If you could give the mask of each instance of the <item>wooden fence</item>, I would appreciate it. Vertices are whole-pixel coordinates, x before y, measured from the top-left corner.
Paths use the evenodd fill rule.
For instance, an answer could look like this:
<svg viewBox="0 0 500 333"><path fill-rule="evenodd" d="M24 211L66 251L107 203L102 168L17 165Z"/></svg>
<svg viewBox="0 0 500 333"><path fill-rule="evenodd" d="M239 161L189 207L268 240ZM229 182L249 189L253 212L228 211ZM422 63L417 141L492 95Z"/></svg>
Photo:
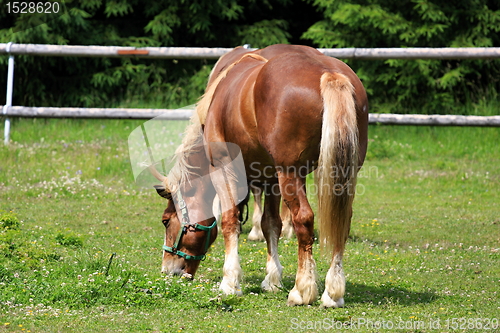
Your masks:
<svg viewBox="0 0 500 333"><path fill-rule="evenodd" d="M141 48L109 46L54 45L30 44L11 44L9 49L7 44L0 44L0 54L44 56L83 57L133 57L157 59L216 59L228 52L233 48L208 48L186 47L147 47ZM489 48L334 48L323 48L317 49L326 55L343 59L362 59L366 60L389 59L495 59L500 58L500 48L496 47Z"/></svg>
<svg viewBox="0 0 500 333"><path fill-rule="evenodd" d="M108 108L67 108L45 107L31 107L13 106L8 108L6 116L16 117L57 118L86 118L109 119L151 119L161 115L163 120L189 120L195 110L191 109L130 109ZM442 126L469 126L496 127L500 126L500 116L474 116L452 115L429 115L407 114L380 114L370 113L368 121L372 124L401 125Z"/></svg>

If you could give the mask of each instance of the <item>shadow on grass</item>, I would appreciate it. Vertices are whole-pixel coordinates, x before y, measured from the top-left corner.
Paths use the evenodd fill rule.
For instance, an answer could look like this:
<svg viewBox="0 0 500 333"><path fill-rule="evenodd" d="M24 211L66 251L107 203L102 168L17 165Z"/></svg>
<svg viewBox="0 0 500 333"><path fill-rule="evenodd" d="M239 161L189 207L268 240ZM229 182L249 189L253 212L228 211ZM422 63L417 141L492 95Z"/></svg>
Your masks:
<svg viewBox="0 0 500 333"><path fill-rule="evenodd" d="M427 304L436 301L439 297L434 291L416 292L394 284L382 284L378 286L347 282L346 285L346 296L345 294L346 303L353 304L357 303L358 304L397 304L407 306L418 304Z"/></svg>
<svg viewBox="0 0 500 333"><path fill-rule="evenodd" d="M345 300L347 305L352 305L357 304L362 305L366 304L381 305L390 304L406 306L410 306L418 304L427 304L435 302L440 296L434 291L417 292L395 284L387 283L379 285L370 285L359 283L354 283L346 281L346 291ZM260 287L263 277L259 274L253 274L245 277L245 282L249 285L245 288L244 293L248 293L265 294ZM295 278L289 276L282 279L283 286L282 291L275 294L269 293L278 298L287 297L289 292L294 286ZM320 296L324 289L323 281L321 281L319 287Z"/></svg>

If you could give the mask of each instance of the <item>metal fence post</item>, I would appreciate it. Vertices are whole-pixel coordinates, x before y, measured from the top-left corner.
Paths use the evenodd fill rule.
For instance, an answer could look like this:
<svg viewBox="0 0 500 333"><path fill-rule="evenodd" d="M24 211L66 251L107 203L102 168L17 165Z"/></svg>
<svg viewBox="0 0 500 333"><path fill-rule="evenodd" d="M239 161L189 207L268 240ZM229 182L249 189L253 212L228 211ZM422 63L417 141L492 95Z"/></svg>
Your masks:
<svg viewBox="0 0 500 333"><path fill-rule="evenodd" d="M12 106L13 85L14 73L14 56L9 54L8 66L7 89L6 98L6 102L3 108L3 115L7 114L8 108ZM8 145L10 140L10 120L8 117L5 119L4 136L4 141L5 145ZM10 53L13 42L8 42L6 49L6 53Z"/></svg>

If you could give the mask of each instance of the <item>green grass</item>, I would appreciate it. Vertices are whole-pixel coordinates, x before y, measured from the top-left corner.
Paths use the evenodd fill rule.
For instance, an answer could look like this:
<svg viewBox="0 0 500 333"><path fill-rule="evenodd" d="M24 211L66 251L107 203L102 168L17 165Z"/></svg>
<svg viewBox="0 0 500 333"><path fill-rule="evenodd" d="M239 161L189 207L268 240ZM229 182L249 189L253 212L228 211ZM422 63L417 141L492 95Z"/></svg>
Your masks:
<svg viewBox="0 0 500 333"><path fill-rule="evenodd" d="M135 186L128 159L127 136L141 121L109 120L43 120L15 119L12 125L12 145L0 148L0 332L141 332L145 331L162 332L313 332L334 327L366 332L386 331L391 323L395 332L477 331L480 324L491 327L499 319L500 247L500 150L500 130L493 128L446 128L371 126L369 152L360 177L351 230L344 266L347 277L346 307L342 309L321 309L318 302L311 306L286 307L287 291L293 287L296 268L296 240L281 240L280 245L284 290L277 293L262 293L259 285L265 275L266 244L245 241L251 225L245 225L241 237L241 262L244 272L242 297L222 297L216 286L221 279L224 251L221 237L217 240L193 281L161 276L160 269L163 228L160 218L165 202L152 190L142 190ZM328 265L316 246L315 253L320 279L324 280Z"/></svg>

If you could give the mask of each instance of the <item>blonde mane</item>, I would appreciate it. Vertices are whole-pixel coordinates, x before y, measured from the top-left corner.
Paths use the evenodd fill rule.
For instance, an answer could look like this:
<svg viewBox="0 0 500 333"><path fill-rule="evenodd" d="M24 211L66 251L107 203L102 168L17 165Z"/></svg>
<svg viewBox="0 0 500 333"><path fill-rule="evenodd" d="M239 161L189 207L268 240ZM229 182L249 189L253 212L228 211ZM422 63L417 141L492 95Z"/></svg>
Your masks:
<svg viewBox="0 0 500 333"><path fill-rule="evenodd" d="M267 62L268 60L258 54L248 53L243 55L240 59L231 64L220 73L208 88L197 104L195 114L191 117L190 122L186 129L181 145L176 149L175 156L176 161L168 175L163 181L165 187L172 193L178 190L179 185L189 180L189 175L193 173L190 169L196 168L188 163L188 159L195 147L202 144L203 140L203 136L202 125L204 125L214 94L220 82L226 77L228 72L237 64L246 58L251 58L260 61Z"/></svg>
<svg viewBox="0 0 500 333"><path fill-rule="evenodd" d="M200 125L198 116L195 113L191 118L190 123L186 128L182 142L176 150L174 156L175 162L167 177L164 178L163 183L166 188L169 192L174 193L179 189L179 185L189 181L189 175L193 173L190 169L194 168L188 162L188 158L197 146L201 145L203 140L201 123Z"/></svg>

